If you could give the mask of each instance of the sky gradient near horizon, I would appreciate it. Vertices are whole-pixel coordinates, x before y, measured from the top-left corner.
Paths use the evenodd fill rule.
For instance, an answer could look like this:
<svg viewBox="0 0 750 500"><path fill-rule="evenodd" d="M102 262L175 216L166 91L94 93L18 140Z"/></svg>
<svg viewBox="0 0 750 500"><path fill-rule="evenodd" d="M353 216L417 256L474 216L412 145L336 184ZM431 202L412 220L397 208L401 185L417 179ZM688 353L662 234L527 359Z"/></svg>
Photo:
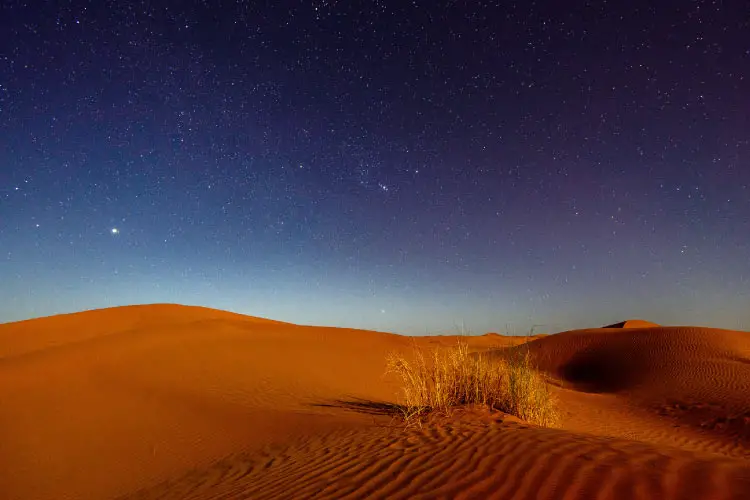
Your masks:
<svg viewBox="0 0 750 500"><path fill-rule="evenodd" d="M594 4L549 2L367 1L189 2L156 2L2 2L0 16L0 322L116 305L161 302L201 305L296 323L354 327L414 334L457 331L517 333L597 326L636 317L664 324L691 324L750 330L750 9L746 2L603 2Z"/></svg>

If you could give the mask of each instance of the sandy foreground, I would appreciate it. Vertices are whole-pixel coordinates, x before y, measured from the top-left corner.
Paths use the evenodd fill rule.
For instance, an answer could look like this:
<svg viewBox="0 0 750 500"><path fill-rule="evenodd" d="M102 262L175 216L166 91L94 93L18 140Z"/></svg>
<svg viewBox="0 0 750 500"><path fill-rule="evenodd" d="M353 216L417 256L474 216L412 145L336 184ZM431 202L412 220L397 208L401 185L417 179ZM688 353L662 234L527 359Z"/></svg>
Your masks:
<svg viewBox="0 0 750 500"><path fill-rule="evenodd" d="M541 429L498 412L472 408L433 418L421 427L406 428L382 409L381 403L398 401L398 380L384 375L387 352L455 343L454 337L410 338L378 332L299 326L196 307L153 305L107 309L0 325L0 498L6 500L87 499L440 498L567 499L579 498L750 499L750 333L687 327L657 327L644 322L538 337L529 344L536 363L554 378L563 416L561 429ZM491 334L466 338L473 349L500 354L519 339Z"/></svg>

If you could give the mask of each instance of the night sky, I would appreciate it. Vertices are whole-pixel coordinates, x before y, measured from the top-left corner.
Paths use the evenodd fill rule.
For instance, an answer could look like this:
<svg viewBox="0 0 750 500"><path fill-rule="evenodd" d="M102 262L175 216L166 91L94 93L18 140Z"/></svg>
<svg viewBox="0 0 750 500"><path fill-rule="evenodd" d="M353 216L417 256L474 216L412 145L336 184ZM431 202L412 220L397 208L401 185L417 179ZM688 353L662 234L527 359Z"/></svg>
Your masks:
<svg viewBox="0 0 750 500"><path fill-rule="evenodd" d="M518 333L595 326L635 317L662 323L750 329L750 7L746 1L507 2L416 0L381 1L131 2L4 2L0 11L0 322L133 303L173 302L206 306L298 323L356 327L412 334L491 331Z"/></svg>

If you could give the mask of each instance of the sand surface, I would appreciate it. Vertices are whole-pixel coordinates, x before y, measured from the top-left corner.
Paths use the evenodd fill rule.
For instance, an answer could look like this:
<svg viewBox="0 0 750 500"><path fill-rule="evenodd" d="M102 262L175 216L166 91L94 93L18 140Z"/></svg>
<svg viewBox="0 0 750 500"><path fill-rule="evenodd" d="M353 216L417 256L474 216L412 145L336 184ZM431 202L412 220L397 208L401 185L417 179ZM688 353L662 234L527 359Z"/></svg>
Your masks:
<svg viewBox="0 0 750 500"><path fill-rule="evenodd" d="M541 429L504 414L476 408L432 418L421 427L406 428L382 409L380 403L398 400L398 382L385 374L385 357L389 351L454 344L457 337L409 338L390 334L334 328L305 327L196 307L153 305L108 309L0 325L0 498L10 500L82 499L405 498L505 498L522 499L625 498L750 499L750 333L690 327L660 327L644 322L530 338L528 346L537 363L553 380L564 418L560 429ZM522 340L493 334L467 338L473 349L504 357Z"/></svg>

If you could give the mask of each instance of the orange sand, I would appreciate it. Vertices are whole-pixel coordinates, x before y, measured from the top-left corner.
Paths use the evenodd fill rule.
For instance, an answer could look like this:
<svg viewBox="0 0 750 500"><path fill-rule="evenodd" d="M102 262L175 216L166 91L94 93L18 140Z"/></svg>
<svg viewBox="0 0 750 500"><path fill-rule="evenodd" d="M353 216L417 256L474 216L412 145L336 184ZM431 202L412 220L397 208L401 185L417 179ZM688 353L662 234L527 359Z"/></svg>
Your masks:
<svg viewBox="0 0 750 500"><path fill-rule="evenodd" d="M406 430L375 403L397 400L398 382L383 373L388 351L453 344L457 337L411 338L367 331L299 326L196 307L156 305L116 308L0 325L0 499L192 498L197 499L289 498L496 498L561 499L584 498L750 498L750 333L698 328L657 327L642 321L629 328L584 330L531 338L528 346L540 367L554 378L564 417L562 429L541 429L496 412L472 408ZM503 354L523 340L491 334L466 338L473 349Z"/></svg>

